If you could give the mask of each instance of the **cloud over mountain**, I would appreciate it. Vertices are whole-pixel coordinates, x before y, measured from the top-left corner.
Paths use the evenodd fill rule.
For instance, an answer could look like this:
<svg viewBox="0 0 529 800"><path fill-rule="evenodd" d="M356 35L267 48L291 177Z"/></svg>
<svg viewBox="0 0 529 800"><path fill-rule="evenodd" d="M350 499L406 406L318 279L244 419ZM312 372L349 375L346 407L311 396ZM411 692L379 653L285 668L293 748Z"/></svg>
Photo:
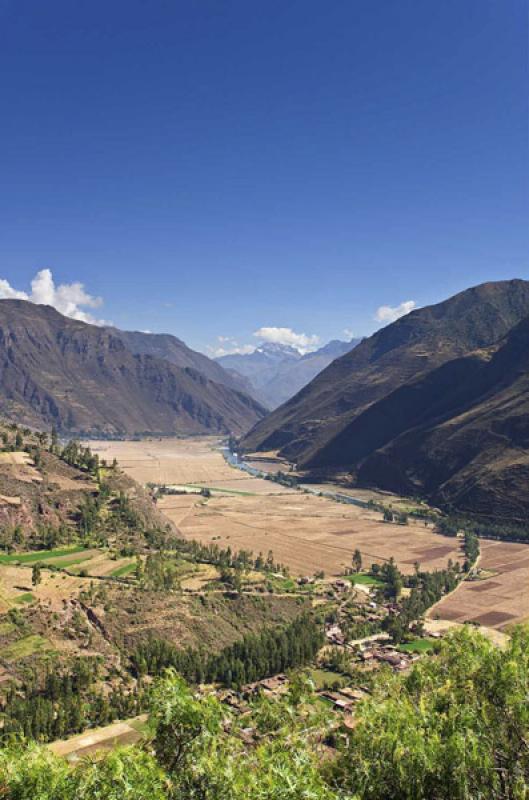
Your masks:
<svg viewBox="0 0 529 800"><path fill-rule="evenodd" d="M297 333L289 327L262 327L253 333L253 336L263 341L278 344L290 346L296 349L303 354L315 349L318 345L320 341L320 337L316 335L308 335L304 333Z"/></svg>
<svg viewBox="0 0 529 800"><path fill-rule="evenodd" d="M416 302L413 300L407 300L394 307L386 305L378 307L374 317L377 322L388 324L394 322L401 317L404 316L416 308Z"/></svg>
<svg viewBox="0 0 529 800"><path fill-rule="evenodd" d="M112 324L106 320L98 319L82 308L99 308L103 303L102 298L90 295L81 282L75 282L68 284L55 284L52 273L50 269L42 269L35 276L31 282L31 293L13 288L6 279L0 279L0 299L21 299L40 305L49 305L65 316L91 324L102 325Z"/></svg>

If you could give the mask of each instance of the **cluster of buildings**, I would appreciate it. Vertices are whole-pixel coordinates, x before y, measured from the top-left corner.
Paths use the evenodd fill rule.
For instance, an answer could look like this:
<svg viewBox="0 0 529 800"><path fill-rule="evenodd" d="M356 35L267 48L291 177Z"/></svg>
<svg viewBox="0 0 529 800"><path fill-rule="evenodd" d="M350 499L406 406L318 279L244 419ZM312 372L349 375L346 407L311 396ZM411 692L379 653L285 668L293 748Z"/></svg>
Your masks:
<svg viewBox="0 0 529 800"><path fill-rule="evenodd" d="M348 714L352 714L355 704L368 697L368 690L360 688L354 689L346 687L335 690L323 690L318 692L319 696L331 702L335 710Z"/></svg>

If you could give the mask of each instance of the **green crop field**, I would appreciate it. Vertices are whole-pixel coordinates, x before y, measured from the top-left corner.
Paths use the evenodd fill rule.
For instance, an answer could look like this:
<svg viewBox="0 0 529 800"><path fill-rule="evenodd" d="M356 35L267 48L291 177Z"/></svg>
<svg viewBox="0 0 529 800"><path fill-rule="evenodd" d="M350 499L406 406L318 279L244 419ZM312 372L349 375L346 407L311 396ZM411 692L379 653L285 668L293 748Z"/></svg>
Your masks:
<svg viewBox="0 0 529 800"><path fill-rule="evenodd" d="M25 637L9 645L3 649L2 656L5 660L9 661L26 657L38 652L42 652L51 649L51 644L47 639L37 634L33 634Z"/></svg>
<svg viewBox="0 0 529 800"><path fill-rule="evenodd" d="M374 576L369 574L362 573L360 574L350 575L346 578L354 584L359 584L380 587L384 586L384 582L378 578Z"/></svg>
<svg viewBox="0 0 529 800"><path fill-rule="evenodd" d="M344 687L347 682L344 676L329 670L314 668L309 671L309 676L314 683L316 690L320 690L330 686L335 686Z"/></svg>
<svg viewBox="0 0 529 800"><path fill-rule="evenodd" d="M7 635L13 631L15 630L15 626L13 623L7 622L3 622L1 623L0 624L0 635Z"/></svg>
<svg viewBox="0 0 529 800"><path fill-rule="evenodd" d="M65 569L76 565L83 564L91 560L92 555L80 555L80 557L73 559L66 558L64 557L51 560L47 559L43 562L42 561L43 566L57 567Z"/></svg>
<svg viewBox="0 0 529 800"><path fill-rule="evenodd" d="M128 575L134 571L136 567L135 562L123 565L115 569L109 573L113 577L124 577Z"/></svg>
<svg viewBox="0 0 529 800"><path fill-rule="evenodd" d="M430 652L434 649L435 645L434 641L430 639L417 639L402 645L398 649L403 652L414 653L425 653Z"/></svg>
<svg viewBox="0 0 529 800"><path fill-rule="evenodd" d="M47 559L67 556L72 554L81 552L86 549L84 546L71 546L59 549L35 551L24 553L15 553L8 555L4 554L0 555L0 564L23 564L41 562Z"/></svg>

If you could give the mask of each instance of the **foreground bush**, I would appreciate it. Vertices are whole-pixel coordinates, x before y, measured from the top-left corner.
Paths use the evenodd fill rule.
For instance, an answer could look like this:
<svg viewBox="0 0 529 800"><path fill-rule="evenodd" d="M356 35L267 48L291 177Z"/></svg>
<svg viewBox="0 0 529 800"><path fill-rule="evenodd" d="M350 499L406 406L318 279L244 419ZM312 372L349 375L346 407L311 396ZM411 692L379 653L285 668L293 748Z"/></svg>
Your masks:
<svg viewBox="0 0 529 800"><path fill-rule="evenodd" d="M471 800L503 798L526 800L529 796L529 629L517 629L506 650L499 649L474 630L466 628L448 638L437 658L423 660L403 680L392 676L385 685L380 683L374 695L363 707L361 722L352 733L342 753L333 767L331 779L343 791L355 793L364 800Z"/></svg>
<svg viewBox="0 0 529 800"><path fill-rule="evenodd" d="M250 717L234 718L214 697L197 697L175 672L160 680L154 692L150 722L151 736L144 748L134 747L117 750L98 761L87 760L73 768L42 747L17 745L0 750L0 800L529 800L529 630L517 629L505 651L497 648L475 630L466 628L449 637L436 657L422 660L403 678L384 671L378 678L372 697L357 710L358 724L352 731L338 730L333 733L339 751L334 758L323 758L318 742L340 717L330 717L315 700L301 675L294 683L287 699L259 702ZM266 735L255 744L245 744L238 727L250 725Z"/></svg>

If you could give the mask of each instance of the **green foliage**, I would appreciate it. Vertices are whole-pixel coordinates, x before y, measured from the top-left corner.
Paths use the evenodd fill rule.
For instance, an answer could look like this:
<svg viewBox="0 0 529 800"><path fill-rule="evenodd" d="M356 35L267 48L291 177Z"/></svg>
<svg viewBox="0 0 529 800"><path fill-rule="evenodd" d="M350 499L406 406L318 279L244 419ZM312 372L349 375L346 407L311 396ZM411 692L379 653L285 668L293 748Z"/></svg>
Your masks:
<svg viewBox="0 0 529 800"><path fill-rule="evenodd" d="M39 680L37 675L30 676L27 681L16 689L9 689L0 708L4 722L3 734L22 735L26 738L45 742L83 731L88 727L105 725L118 718L126 718L140 713L146 700L145 694L139 689L128 694L117 688L106 694L93 690L98 674L98 661L87 657L74 659L68 670L62 670L52 666L47 674ZM29 636L15 642L10 648L18 648L14 655L21 657L42 648L43 637ZM5 648L5 656L9 656L9 648Z"/></svg>
<svg viewBox="0 0 529 800"><path fill-rule="evenodd" d="M241 640L215 654L179 649L165 640L151 639L139 645L131 658L138 674L160 674L166 667L173 667L188 680L198 683L219 681L225 685L237 687L289 669L311 663L323 642L323 636L320 628L309 615L302 615L287 627L265 630L259 635L247 635Z"/></svg>
<svg viewBox="0 0 529 800"><path fill-rule="evenodd" d="M1 796L13 800L107 800L169 800L168 781L162 770L153 757L135 748L126 748L112 752L101 760L88 761L73 769L62 759L55 757L47 749L31 745L26 748L19 745L0 751L0 793L4 786L7 794Z"/></svg>
<svg viewBox="0 0 529 800"><path fill-rule="evenodd" d="M154 686L147 747L119 749L96 760L87 759L74 767L37 745L10 744L0 751L0 796L10 800L204 800L442 800L527 800L529 789L529 705L529 630L518 629L505 651L495 647L477 631L467 627L446 638L435 658L423 659L403 677L384 672L372 681L372 694L357 707L357 725L352 729L330 729L336 718L315 700L305 675L292 675L292 687L286 697L270 699L259 696L240 720L214 697L195 694L176 673L169 672ZM335 758L323 758L318 749L322 736L338 748ZM250 742L243 734L247 728L257 732ZM53 691L60 692L60 678Z"/></svg>
<svg viewBox="0 0 529 800"><path fill-rule="evenodd" d="M151 709L150 723L154 731L153 745L159 762L172 774L177 771L181 774L190 767L198 754L205 747L207 742L220 733L223 714L221 705L214 696L195 697L183 679L173 671L169 671L167 679L160 682L154 692Z"/></svg>
<svg viewBox="0 0 529 800"><path fill-rule="evenodd" d="M38 562L33 565L32 570L32 585L37 586L41 583L42 577L42 566L40 562Z"/></svg>
<svg viewBox="0 0 529 800"><path fill-rule="evenodd" d="M527 737L529 730L529 634L527 629L517 631L505 652L497 648L480 634L464 628L443 643L439 657L420 661L404 680L393 676L380 682L372 698L363 704L360 723L350 734L338 762L331 770L333 784L365 800L409 800L474 800L478 798L510 798L520 800L528 796L529 760Z"/></svg>
<svg viewBox="0 0 529 800"><path fill-rule="evenodd" d="M467 571L473 566L479 557L480 549L479 540L476 534L471 531L466 531L464 537L465 567Z"/></svg>
<svg viewBox="0 0 529 800"><path fill-rule="evenodd" d="M168 591L176 588L179 586L177 566L173 559L169 558L162 552L157 553L148 554L145 563L142 579L142 585L151 590L156 591ZM138 567L134 564L133 569Z"/></svg>

